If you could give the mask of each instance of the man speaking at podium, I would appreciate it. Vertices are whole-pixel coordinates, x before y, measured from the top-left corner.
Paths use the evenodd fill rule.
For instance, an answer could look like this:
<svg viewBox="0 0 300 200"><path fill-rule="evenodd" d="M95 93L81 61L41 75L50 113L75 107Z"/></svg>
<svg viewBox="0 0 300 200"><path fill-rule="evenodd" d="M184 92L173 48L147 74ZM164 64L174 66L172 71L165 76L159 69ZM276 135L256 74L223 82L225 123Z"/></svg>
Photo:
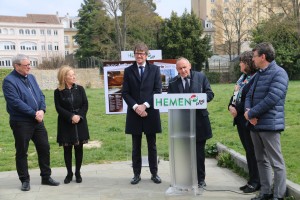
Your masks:
<svg viewBox="0 0 300 200"><path fill-rule="evenodd" d="M168 93L207 93L207 102L210 102L214 98L214 94L210 86L209 82L207 78L203 73L191 70L191 65L189 61L183 57L179 57L176 62L176 69L179 75L169 81ZM202 188L206 186L205 179L205 148L206 140L212 137L212 132L210 122L208 115L209 115L207 109L196 109L196 145L197 165L198 187Z"/></svg>

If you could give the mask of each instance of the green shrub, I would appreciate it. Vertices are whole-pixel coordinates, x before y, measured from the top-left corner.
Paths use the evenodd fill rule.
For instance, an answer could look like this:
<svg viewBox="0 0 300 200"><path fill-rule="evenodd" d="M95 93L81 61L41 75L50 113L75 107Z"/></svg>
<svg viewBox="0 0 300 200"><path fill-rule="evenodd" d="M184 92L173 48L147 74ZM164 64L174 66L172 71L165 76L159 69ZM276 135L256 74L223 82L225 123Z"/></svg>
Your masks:
<svg viewBox="0 0 300 200"><path fill-rule="evenodd" d="M209 158L215 158L218 154L217 144L216 143L214 144L210 144L212 145L206 144L205 151L205 156Z"/></svg>
<svg viewBox="0 0 300 200"><path fill-rule="evenodd" d="M210 84L219 83L220 83L220 79L221 75L219 72L205 72L205 74L208 79L210 83Z"/></svg>
<svg viewBox="0 0 300 200"><path fill-rule="evenodd" d="M13 69L0 69L0 86L2 90L2 84L3 80L12 70Z"/></svg>

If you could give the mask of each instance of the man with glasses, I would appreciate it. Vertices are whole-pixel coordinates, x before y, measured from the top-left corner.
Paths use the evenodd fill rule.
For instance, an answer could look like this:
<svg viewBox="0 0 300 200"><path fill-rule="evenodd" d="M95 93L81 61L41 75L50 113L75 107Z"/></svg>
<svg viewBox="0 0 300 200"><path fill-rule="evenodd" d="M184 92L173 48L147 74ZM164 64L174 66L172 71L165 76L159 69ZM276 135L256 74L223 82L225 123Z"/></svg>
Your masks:
<svg viewBox="0 0 300 200"><path fill-rule="evenodd" d="M14 69L3 81L3 91L7 105L7 111L10 116L10 126L14 135L16 152L16 167L19 178L22 184L21 189L23 191L30 191L30 176L28 170L28 160L27 162L29 142L31 139L34 143L38 155L38 159L40 170L40 174L42 178L41 182L43 185L58 186L59 182L54 181L51 177L50 160L50 146L48 140L48 136L43 122L44 114L46 109L45 98L36 81L35 77L31 74L29 74L31 68L30 65L30 61L28 56L21 54L19 54L12 59L12 62Z"/></svg>
<svg viewBox="0 0 300 200"><path fill-rule="evenodd" d="M150 171L152 175L151 180L155 183L160 184L161 180L157 173L158 171L157 160L156 137L156 133L161 133L161 126L159 110L154 109L153 104L153 95L156 94L161 93L162 87L160 69L158 66L150 64L147 60L148 48L145 44L141 43L135 46L134 51L135 61L132 65L125 69L123 82L122 95L128 106L126 120L125 134L132 134L132 163L134 176L131 181L131 184L137 184L141 180L140 176L142 164L141 151L141 145L142 135L143 131L146 136L148 148L148 158Z"/></svg>
<svg viewBox="0 0 300 200"><path fill-rule="evenodd" d="M284 198L286 190L286 173L285 164L281 150L280 137L280 133L285 129L284 108L285 100L288 87L288 76L285 70L277 65L275 61L275 51L271 43L259 43L253 50L253 60L255 64L259 69L254 79L254 81L246 97L245 106L245 117L249 122L250 132L254 147L259 172L261 187L260 194L256 197L252 198L252 200L276 200ZM272 188L272 182L274 179L274 185Z"/></svg>

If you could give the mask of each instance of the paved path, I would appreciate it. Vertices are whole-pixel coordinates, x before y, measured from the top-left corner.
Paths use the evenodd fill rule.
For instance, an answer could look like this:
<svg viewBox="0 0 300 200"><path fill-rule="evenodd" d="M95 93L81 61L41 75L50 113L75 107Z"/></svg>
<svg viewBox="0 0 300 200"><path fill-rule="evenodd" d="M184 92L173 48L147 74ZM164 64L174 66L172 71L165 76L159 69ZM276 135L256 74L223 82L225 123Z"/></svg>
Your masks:
<svg viewBox="0 0 300 200"><path fill-rule="evenodd" d="M218 167L215 159L206 159L207 174L206 181L207 185L206 189L201 195L169 196L165 195L166 190L169 188L170 180L169 162L161 160L158 166L159 174L162 179L162 184L154 184L150 179L149 167L143 167L141 175L142 181L136 185L131 185L130 181L132 174L131 162L127 161L123 162L115 162L108 164L86 165L82 167L82 173L83 182L79 184L73 180L70 184L64 184L63 182L66 172L66 168L53 168L52 177L56 180L61 182L60 186L56 187L41 185L40 182L39 169L34 169L30 170L31 180L31 190L27 192L20 191L21 184L18 179L16 171L0 172L0 199L3 200L88 200L192 200L196 199L211 200L217 200L221 199L230 200L236 200L251 199L255 194L247 195L242 194L238 189L241 185L245 184L245 180L227 169ZM236 191L236 193L223 190L229 190Z"/></svg>

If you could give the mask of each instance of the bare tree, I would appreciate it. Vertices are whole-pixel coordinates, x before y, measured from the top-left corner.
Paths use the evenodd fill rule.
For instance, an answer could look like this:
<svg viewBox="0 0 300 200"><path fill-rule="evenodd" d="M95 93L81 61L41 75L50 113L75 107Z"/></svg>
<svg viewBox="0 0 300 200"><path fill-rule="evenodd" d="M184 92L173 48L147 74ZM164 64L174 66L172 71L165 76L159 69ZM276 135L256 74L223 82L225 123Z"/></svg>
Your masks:
<svg viewBox="0 0 300 200"><path fill-rule="evenodd" d="M214 38L216 44L218 44L216 47L217 52L220 52L221 55L223 52L229 55L230 61L233 55L239 55L241 52L241 48L244 42L248 42L250 34L249 33L250 31L256 23L255 19L253 18L254 14L253 6L249 4L247 0L238 0L226 2L216 3L213 9L212 18L213 23L216 31Z"/></svg>

